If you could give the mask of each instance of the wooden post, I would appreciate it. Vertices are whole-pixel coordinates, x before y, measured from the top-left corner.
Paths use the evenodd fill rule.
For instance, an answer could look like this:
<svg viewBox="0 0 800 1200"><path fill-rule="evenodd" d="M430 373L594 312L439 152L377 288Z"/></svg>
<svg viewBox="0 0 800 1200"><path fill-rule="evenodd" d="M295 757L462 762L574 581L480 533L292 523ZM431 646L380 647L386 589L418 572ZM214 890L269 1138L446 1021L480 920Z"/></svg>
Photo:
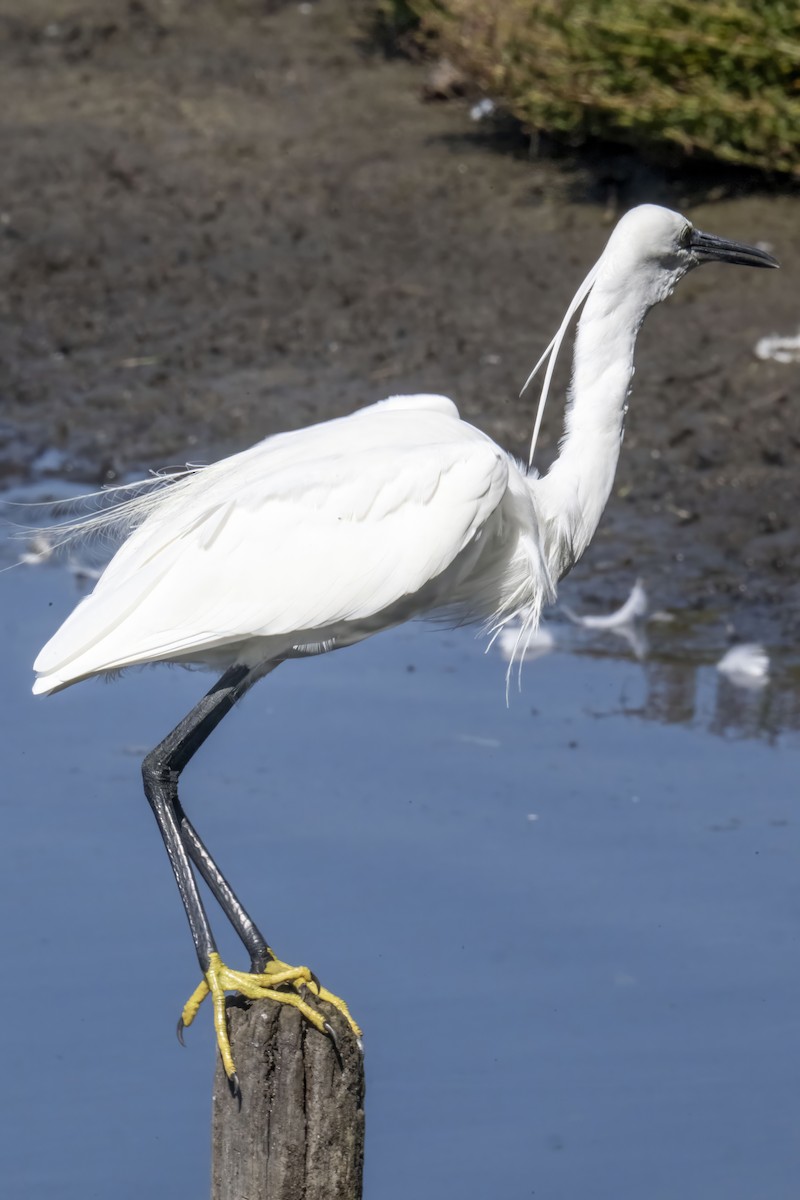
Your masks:
<svg viewBox="0 0 800 1200"><path fill-rule="evenodd" d="M232 1049L241 1088L241 1103L232 1097L219 1058L214 1083L212 1127L212 1200L361 1200L364 1146L364 1058L353 1035L339 1013L326 1007L326 1015L336 1032L341 1063L331 1040L311 1027L294 1008L269 1001L247 1003L229 997L228 1016Z"/></svg>

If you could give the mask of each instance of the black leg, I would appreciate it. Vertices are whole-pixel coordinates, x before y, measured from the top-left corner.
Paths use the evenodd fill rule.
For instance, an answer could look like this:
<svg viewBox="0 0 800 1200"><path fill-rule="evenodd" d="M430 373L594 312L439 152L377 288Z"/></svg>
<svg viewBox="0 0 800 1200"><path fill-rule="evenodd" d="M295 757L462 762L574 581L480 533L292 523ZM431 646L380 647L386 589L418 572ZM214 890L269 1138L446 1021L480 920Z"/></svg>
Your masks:
<svg viewBox="0 0 800 1200"><path fill-rule="evenodd" d="M322 987L307 967L290 967L274 959L267 944L219 870L185 814L178 798L178 780L184 767L239 698L261 674L246 667L231 667L184 719L145 759L142 767L145 792L158 823L183 902L204 979L187 1002L178 1027L179 1037L184 1026L190 1024L205 996L212 996L218 1047L233 1093L239 1090L228 1036L224 992L234 990L249 998L277 1000L297 1008L321 1032L334 1036L329 1022L306 998L307 984L313 984L312 997L328 1002L345 1016L357 1037L361 1034L343 1001ZM255 969L252 975L228 969L219 957L192 867L194 863L249 951Z"/></svg>
<svg viewBox="0 0 800 1200"><path fill-rule="evenodd" d="M248 952L254 974L262 972L270 956L270 952L267 942L219 869L185 813L176 794L174 808L183 845Z"/></svg>
<svg viewBox="0 0 800 1200"><path fill-rule="evenodd" d="M215 866L200 841L188 853L181 834L181 810L177 792L178 781L181 771L245 690L250 672L247 667L234 667L227 670L218 682L183 720L144 760L142 768L145 792L155 816L172 866L189 923L201 970L206 973L216 946L191 867L190 856L199 858L198 867L205 878L205 866L217 884L222 880L225 889L219 888L221 894L235 898ZM187 832L191 844L193 840Z"/></svg>

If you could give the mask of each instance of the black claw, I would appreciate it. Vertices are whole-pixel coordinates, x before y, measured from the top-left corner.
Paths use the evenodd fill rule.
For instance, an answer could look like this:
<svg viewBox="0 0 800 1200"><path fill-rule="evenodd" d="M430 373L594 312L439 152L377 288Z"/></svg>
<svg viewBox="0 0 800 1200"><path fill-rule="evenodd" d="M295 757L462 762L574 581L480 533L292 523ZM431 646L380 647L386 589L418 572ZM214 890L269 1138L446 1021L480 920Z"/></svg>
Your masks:
<svg viewBox="0 0 800 1200"><path fill-rule="evenodd" d="M227 1076L227 1080L230 1092L232 1098L236 1100L240 1109L241 1109L242 1099L242 1094L237 1074L235 1072L231 1075Z"/></svg>
<svg viewBox="0 0 800 1200"><path fill-rule="evenodd" d="M310 971L310 981L313 982L317 989L317 995L319 995L321 991L321 985L319 979L313 971Z"/></svg>
<svg viewBox="0 0 800 1200"><path fill-rule="evenodd" d="M337 1036L333 1028L329 1022L325 1020L324 1025L325 1031L331 1041L340 1069L343 1069L343 1061L340 1050Z"/></svg>
<svg viewBox="0 0 800 1200"><path fill-rule="evenodd" d="M177 1037L180 1044L185 1047L185 1043L183 1034L185 1027L182 1015L178 1021L176 1031Z"/></svg>

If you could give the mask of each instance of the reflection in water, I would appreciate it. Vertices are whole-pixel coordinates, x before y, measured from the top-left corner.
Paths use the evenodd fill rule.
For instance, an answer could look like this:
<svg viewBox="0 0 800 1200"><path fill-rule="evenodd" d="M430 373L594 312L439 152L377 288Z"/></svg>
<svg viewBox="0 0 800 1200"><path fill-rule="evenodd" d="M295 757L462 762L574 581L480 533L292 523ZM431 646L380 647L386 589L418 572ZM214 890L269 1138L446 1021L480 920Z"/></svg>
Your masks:
<svg viewBox="0 0 800 1200"><path fill-rule="evenodd" d="M647 681L647 698L640 713L645 719L654 720L664 724L693 724L698 704L698 688L697 671L685 662L659 662L651 661L644 664L644 674Z"/></svg>
<svg viewBox="0 0 800 1200"><path fill-rule="evenodd" d="M510 664L521 659L529 661L549 653L556 648L556 638L550 627L541 621L537 629L525 635L524 645L520 645L524 629L518 624L510 623L501 629L497 638L497 647L503 659Z"/></svg>
<svg viewBox="0 0 800 1200"><path fill-rule="evenodd" d="M651 656L651 643L646 631L646 622L669 638L673 617L659 612L648 616L648 599L641 580L637 580L625 603L610 614L579 615L563 604L560 608L574 628L564 625L556 636L551 625L531 638L529 648L519 647L520 627L508 626L498 640L499 651L508 662L513 656L527 661L556 650L598 657L617 658L608 648L612 639L622 640L642 666L646 693L641 705L615 707L614 714L635 716L662 724L693 726L722 737L753 738L773 742L782 731L800 728L800 693L793 673L789 672L776 680L769 677L769 658L761 645L746 642L730 648L712 668L705 653L701 662L691 649L692 628L684 623L677 637L674 632L669 654L662 650Z"/></svg>
<svg viewBox="0 0 800 1200"><path fill-rule="evenodd" d="M800 729L800 691L795 671L789 670L777 677L768 675L768 658L761 648L751 644L735 647L716 666L706 661L698 662L685 646L676 646L672 653L651 656L650 642L640 623L602 630L602 637L586 641L588 630L582 628L579 641L562 625L556 634L552 625L542 626L532 638L523 658L529 667L535 659L556 651L595 658L620 659L617 645L622 640L641 665L646 694L639 705L622 704L611 711L594 712L595 716L627 715L662 724L697 727L721 737L750 738L773 742L781 732ZM519 658L519 628L509 627L497 638L497 647L503 659ZM721 665L732 654L744 656L753 669L727 671Z"/></svg>
<svg viewBox="0 0 800 1200"><path fill-rule="evenodd" d="M772 680L764 688L740 687L712 666L683 660L650 658L641 663L646 692L642 704L618 708L616 712L667 725L691 726L725 738L751 738L773 743L781 733L800 729L800 690L792 674Z"/></svg>
<svg viewBox="0 0 800 1200"><path fill-rule="evenodd" d="M640 661L644 660L648 655L650 650L650 644L646 633L640 625L628 624L614 628L611 632L626 644L635 658Z"/></svg>
<svg viewBox="0 0 800 1200"><path fill-rule="evenodd" d="M800 724L800 705L796 688L779 691L773 687L757 691L736 686L724 676L717 676L716 701L713 716L707 727L710 732L720 736L745 737L760 737L772 743L785 728L797 729Z"/></svg>

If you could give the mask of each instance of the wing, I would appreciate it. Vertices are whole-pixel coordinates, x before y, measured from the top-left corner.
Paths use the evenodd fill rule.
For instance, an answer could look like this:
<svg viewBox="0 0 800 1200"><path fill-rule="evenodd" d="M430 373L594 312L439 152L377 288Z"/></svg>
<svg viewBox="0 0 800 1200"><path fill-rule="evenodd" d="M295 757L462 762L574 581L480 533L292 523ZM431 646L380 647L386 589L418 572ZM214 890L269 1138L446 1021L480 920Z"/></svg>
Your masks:
<svg viewBox="0 0 800 1200"><path fill-rule="evenodd" d="M344 622L357 625L416 593L445 570L476 535L502 499L508 482L508 458L488 437L458 419L454 405L438 397L412 397L405 405L396 398L349 417L269 439L251 450L204 469L155 497L152 513L121 547L97 584L42 651L35 664L38 691L50 690L86 675L147 661L176 660L259 638L299 638Z"/></svg>

